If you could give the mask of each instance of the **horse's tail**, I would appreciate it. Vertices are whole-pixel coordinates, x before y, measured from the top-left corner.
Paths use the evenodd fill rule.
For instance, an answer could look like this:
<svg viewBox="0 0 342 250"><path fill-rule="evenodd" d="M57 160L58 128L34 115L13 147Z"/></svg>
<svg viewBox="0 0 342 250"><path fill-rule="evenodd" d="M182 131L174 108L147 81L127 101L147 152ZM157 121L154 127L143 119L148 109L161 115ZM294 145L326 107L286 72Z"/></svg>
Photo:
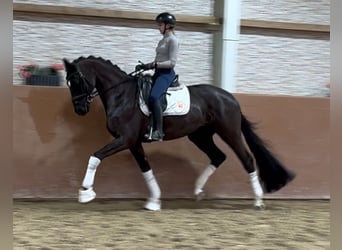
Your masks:
<svg viewBox="0 0 342 250"><path fill-rule="evenodd" d="M289 182L295 178L295 174L285 168L281 162L275 157L267 147L266 143L254 132L254 125L241 113L241 126L242 132L249 147L254 156L257 166L259 170L259 175L264 186L266 192L274 192L282 188Z"/></svg>

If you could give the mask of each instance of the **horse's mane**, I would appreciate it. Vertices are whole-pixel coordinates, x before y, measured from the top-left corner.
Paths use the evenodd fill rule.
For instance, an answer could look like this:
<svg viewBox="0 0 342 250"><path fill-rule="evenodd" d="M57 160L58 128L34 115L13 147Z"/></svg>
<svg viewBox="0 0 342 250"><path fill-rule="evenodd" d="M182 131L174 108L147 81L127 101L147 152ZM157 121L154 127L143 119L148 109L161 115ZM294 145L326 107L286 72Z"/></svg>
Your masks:
<svg viewBox="0 0 342 250"><path fill-rule="evenodd" d="M92 55L91 55L87 57L81 56L78 58L74 60L73 61L72 63L76 64L80 62L80 61L87 60L94 60L102 62L109 65L113 67L117 70L125 75L127 75L127 73L119 68L116 64L114 64L109 60L107 60L101 57L96 57Z"/></svg>

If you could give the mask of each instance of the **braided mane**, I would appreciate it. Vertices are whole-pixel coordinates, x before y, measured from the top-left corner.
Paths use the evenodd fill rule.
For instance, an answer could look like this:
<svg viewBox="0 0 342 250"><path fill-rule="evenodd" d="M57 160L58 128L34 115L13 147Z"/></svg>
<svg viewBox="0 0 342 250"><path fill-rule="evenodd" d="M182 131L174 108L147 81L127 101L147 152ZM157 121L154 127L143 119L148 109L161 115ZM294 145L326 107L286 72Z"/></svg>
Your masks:
<svg viewBox="0 0 342 250"><path fill-rule="evenodd" d="M74 62L71 63L76 64L80 62L80 61L87 60L93 60L102 62L109 65L113 67L117 70L118 70L122 73L126 75L128 74L122 70L115 64L114 64L109 60L107 60L101 57L96 57L92 55L91 55L87 57L81 56L78 58L72 61Z"/></svg>

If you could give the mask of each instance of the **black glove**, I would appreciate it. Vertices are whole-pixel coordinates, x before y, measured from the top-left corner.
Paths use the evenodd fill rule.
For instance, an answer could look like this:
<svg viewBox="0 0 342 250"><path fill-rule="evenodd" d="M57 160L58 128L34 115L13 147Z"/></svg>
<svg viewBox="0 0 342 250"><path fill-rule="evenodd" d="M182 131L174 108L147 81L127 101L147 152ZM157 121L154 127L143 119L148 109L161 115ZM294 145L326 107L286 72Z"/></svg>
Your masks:
<svg viewBox="0 0 342 250"><path fill-rule="evenodd" d="M144 69L144 64L139 64L135 66L135 71L139 71L143 69Z"/></svg>
<svg viewBox="0 0 342 250"><path fill-rule="evenodd" d="M154 67L154 63L149 63L147 64L140 64L136 65L135 70L135 71L146 70L153 69Z"/></svg>

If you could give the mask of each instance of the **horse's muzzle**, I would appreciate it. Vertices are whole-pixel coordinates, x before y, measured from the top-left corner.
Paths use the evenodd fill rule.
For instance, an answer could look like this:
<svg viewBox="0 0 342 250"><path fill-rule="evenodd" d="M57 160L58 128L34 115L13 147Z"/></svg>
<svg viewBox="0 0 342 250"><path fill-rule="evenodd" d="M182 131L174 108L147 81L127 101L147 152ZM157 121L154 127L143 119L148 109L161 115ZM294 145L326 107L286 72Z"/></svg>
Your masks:
<svg viewBox="0 0 342 250"><path fill-rule="evenodd" d="M89 105L88 103L84 103L82 106L79 102L79 104L74 104L74 109L75 113L82 116L86 115L89 111Z"/></svg>

